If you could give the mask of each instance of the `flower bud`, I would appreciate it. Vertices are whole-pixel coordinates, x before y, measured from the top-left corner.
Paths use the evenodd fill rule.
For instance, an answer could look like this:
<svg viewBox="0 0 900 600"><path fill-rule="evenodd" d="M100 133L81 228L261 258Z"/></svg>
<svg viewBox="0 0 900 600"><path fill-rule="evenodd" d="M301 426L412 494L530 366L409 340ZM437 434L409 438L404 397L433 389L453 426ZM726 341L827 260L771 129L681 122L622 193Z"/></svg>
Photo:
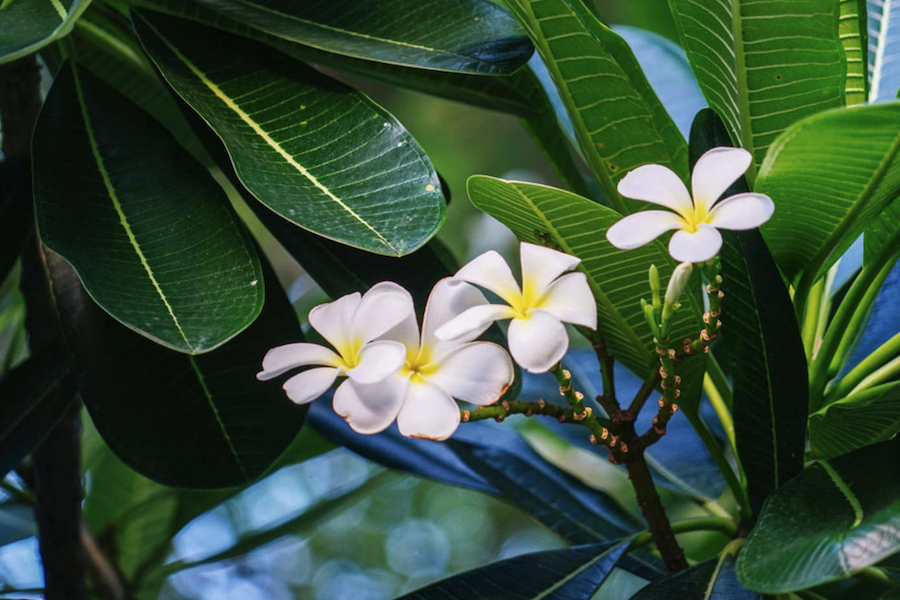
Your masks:
<svg viewBox="0 0 900 600"><path fill-rule="evenodd" d="M661 309L661 304L660 298L661 284L658 269L655 264L652 264L649 269L649 281L652 297L652 304L655 309Z"/></svg>
<svg viewBox="0 0 900 600"><path fill-rule="evenodd" d="M674 270L669 280L665 296L665 300L662 312L663 334L666 335L667 326L672 314L677 307L678 301L682 295L692 275L692 263L688 262L682 262Z"/></svg>

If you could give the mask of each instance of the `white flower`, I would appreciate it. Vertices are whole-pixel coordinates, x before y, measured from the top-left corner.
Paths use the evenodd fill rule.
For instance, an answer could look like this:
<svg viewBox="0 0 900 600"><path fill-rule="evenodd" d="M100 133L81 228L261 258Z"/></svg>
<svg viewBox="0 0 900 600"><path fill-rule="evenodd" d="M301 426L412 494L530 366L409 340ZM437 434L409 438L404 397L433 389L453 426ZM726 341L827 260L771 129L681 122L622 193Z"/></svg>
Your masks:
<svg viewBox="0 0 900 600"><path fill-rule="evenodd" d="M514 370L508 354L498 345L487 342L473 342L490 324L452 341L442 343L433 333L443 323L469 308L487 303L482 293L472 286L446 277L438 282L430 294L425 311L421 336L415 314L410 315L393 329L385 334L384 338L404 347L405 361L401 369L381 382L365 385L352 380L338 389L334 396L334 410L346 419L354 430L361 433L376 433L385 429L396 417L399 430L405 436L442 440L449 438L460 424L460 411L453 397L479 405L485 405L497 401L513 382Z"/></svg>
<svg viewBox="0 0 900 600"><path fill-rule="evenodd" d="M469 334L473 330L483 331L493 320L512 319L508 329L508 344L513 357L523 368L533 373L546 372L562 358L568 347L569 340L563 322L597 329L597 308L585 275L580 272L563 274L573 269L580 263L580 259L551 249L523 242L520 246L522 286L518 285L508 265L497 252L489 251L477 257L460 269L455 278L479 285L495 293L507 303L506 305L486 305L473 307L439 328L436 334L439 339L448 340Z"/></svg>
<svg viewBox="0 0 900 600"><path fill-rule="evenodd" d="M299 404L308 403L326 392L339 376L347 375L350 379L337 389L347 388L350 381L368 385L383 380L403 366L407 349L396 341L372 341L414 313L412 298L405 289L393 282L380 282L361 296L358 292L346 295L332 302L320 305L309 312L309 324L330 343L337 352L320 345L309 343L295 343L272 348L263 359L263 370L256 375L259 380L269 380L297 367L316 365L321 366L303 371L287 380L282 386L290 399Z"/></svg>
<svg viewBox="0 0 900 600"><path fill-rule="evenodd" d="M618 184L618 191L623 196L656 204L670 209L675 212L654 210L639 212L625 217L608 229L607 238L617 248L628 250L644 245L670 230L677 230L669 242L669 252L675 260L685 262L703 262L717 255L723 242L718 229L745 230L758 227L770 219L775 205L767 195L756 193L740 193L716 203L717 199L746 171L752 161L751 153L739 148L720 147L709 150L698 159L692 175L693 200L679 177L668 168L657 164L644 165L628 173Z"/></svg>

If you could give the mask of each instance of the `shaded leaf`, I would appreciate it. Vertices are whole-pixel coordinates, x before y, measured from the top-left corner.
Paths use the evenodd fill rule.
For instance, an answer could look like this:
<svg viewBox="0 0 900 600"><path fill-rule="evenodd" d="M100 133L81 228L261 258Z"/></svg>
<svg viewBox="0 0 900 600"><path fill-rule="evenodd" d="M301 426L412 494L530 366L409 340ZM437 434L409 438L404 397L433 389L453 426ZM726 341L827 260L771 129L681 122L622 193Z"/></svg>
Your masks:
<svg viewBox="0 0 900 600"><path fill-rule="evenodd" d="M760 165L778 135L795 122L817 112L842 105L844 92L844 50L839 35L839 3L833 0L800 0L793 2L762 2L751 0L736 0L732 2L695 2L691 0L669 0L680 39L708 103L725 122L732 141L752 152L756 165ZM755 168L747 176L753 182Z"/></svg>
<svg viewBox="0 0 900 600"><path fill-rule="evenodd" d="M50 346L29 358L0 379L0 478L4 476L35 449L61 418L74 397L74 383L70 366L60 350L55 346Z"/></svg>
<svg viewBox="0 0 900 600"><path fill-rule="evenodd" d="M705 561L680 572L654 582L640 590L631 600L763 600L761 595L743 588L737 580L735 570L735 558L727 552L718 558Z"/></svg>
<svg viewBox="0 0 900 600"><path fill-rule="evenodd" d="M579 600L591 598L603 583L627 548L628 543L609 542L602 544L594 544L527 554L500 561L445 579L401 597L397 600L512 600Z"/></svg>
<svg viewBox="0 0 900 600"><path fill-rule="evenodd" d="M16 262L33 228L33 205L31 201L32 194L30 166L26 160L7 159L0 163L0 221L5 229L0 239L0 281L6 277Z"/></svg>
<svg viewBox="0 0 900 600"><path fill-rule="evenodd" d="M578 0L510 0L507 4L528 33L547 67L572 121L578 142L609 206L625 213L625 205L614 185L630 170L646 162L668 165L683 177L687 174L687 155L684 140L650 86L631 50L622 38L603 24Z"/></svg>
<svg viewBox="0 0 900 600"><path fill-rule="evenodd" d="M264 297L260 265L249 236L237 219L223 191L201 165L193 160L157 122L99 79L70 62L59 72L40 115L33 138L33 166L37 220L43 243L66 258L75 268L90 295L105 310L128 327L166 347L193 354L212 350L244 329L258 316Z"/></svg>
<svg viewBox="0 0 900 600"><path fill-rule="evenodd" d="M226 487L247 483L262 474L290 443L300 428L306 409L287 400L277 382L258 382L255 377L265 353L270 347L303 339L296 317L270 272L267 277L274 285L261 315L252 325L223 348L195 357L165 349L119 325L93 304L63 260L49 252L44 256L66 342L75 358L78 390L101 436L121 460L140 473L165 485L199 488Z"/></svg>
<svg viewBox="0 0 900 600"><path fill-rule="evenodd" d="M174 90L209 123L227 147L239 179L250 192L282 217L319 235L375 253L402 256L423 245L442 223L446 209L436 172L419 145L391 115L358 92L282 54L253 42L184 20L144 11L135 14L134 25L147 51Z"/></svg>
<svg viewBox="0 0 900 600"><path fill-rule="evenodd" d="M766 501L757 523L738 557L737 570L741 583L749 589L772 594L807 588L844 577L875 563L900 550L900 480L895 476L900 458L900 438L892 441L867 447L828 461L815 461L798 476L780 488Z"/></svg>
<svg viewBox="0 0 900 600"><path fill-rule="evenodd" d="M828 458L838 456L868 445L888 440L900 431L900 382L893 382L874 387L852 394L833 403L812 414L809 418L810 438L810 449L817 457Z"/></svg>
<svg viewBox="0 0 900 600"><path fill-rule="evenodd" d="M503 8L487 0L396 0L389 2L346 0L310 4L301 0L199 0L202 4L230 18L282 38L329 52L372 61L420 68L486 74L511 73L526 62L534 51L526 36Z"/></svg>
<svg viewBox="0 0 900 600"><path fill-rule="evenodd" d="M0 63L8 62L27 55L54 41L63 37L69 33L80 15L90 5L90 0L17 0L9 4L5 3L0 13Z"/></svg>
<svg viewBox="0 0 900 600"><path fill-rule="evenodd" d="M900 191L900 163L897 159L900 142L896 127L900 114L900 103L852 107L820 114L796 124L780 136L760 170L756 190L772 197L778 209L763 229L768 245L788 279L792 279L803 270L816 277L831 265L890 203Z"/></svg>

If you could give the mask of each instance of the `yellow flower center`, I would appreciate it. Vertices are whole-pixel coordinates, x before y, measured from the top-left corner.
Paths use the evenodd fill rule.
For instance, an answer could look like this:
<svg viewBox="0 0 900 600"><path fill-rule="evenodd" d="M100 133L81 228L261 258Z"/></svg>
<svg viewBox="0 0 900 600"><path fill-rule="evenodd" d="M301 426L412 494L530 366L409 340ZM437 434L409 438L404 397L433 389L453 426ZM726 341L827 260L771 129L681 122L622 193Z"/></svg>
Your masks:
<svg viewBox="0 0 900 600"><path fill-rule="evenodd" d="M687 218L683 218L684 225L683 229L691 233L696 233L699 229L700 225L706 222L708 216L708 212L703 204L698 207L695 201L695 206L693 210L688 213Z"/></svg>
<svg viewBox="0 0 900 600"><path fill-rule="evenodd" d="M430 377L436 373L440 366L433 362L430 348L423 346L416 355L408 354L406 363L401 370L401 375L408 378L411 383L423 383Z"/></svg>

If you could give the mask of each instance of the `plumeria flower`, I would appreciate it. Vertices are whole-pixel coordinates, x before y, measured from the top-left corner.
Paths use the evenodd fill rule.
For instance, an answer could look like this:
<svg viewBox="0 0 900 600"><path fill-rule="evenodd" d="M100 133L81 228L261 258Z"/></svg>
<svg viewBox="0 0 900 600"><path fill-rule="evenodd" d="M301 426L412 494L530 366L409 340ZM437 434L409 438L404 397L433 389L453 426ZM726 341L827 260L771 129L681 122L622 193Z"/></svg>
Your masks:
<svg viewBox="0 0 900 600"><path fill-rule="evenodd" d="M611 244L621 249L629 250L646 244L668 231L677 230L670 240L668 248L671 255L677 261L700 263L717 256L722 244L722 238L719 229L744 230L756 228L766 222L773 214L774 204L768 196L758 193L739 193L716 203L719 197L745 172L752 162L752 154L741 148L719 147L708 151L699 158L692 173L693 199L679 177L667 167L656 164L644 165L628 173L619 183L617 189L622 196L663 206L671 210L652 210L635 213L625 217L608 229L607 237Z"/></svg>
<svg viewBox="0 0 900 600"><path fill-rule="evenodd" d="M346 388L351 383L372 384L382 380L403 367L407 350L401 343L376 339L414 313L412 298L405 289L393 282L380 282L361 296L358 292L346 295L332 302L317 306L309 312L309 324L332 345L334 350L313 343L294 343L272 348L263 358L263 369L256 377L262 381L271 379L298 367L315 366L288 379L283 386L289 398L297 404L308 403L325 393L340 375L350 377L338 389Z"/></svg>
<svg viewBox="0 0 900 600"><path fill-rule="evenodd" d="M489 251L477 257L460 269L455 278L481 286L497 294L506 304L474 306L439 328L436 333L438 339L449 340L468 335L473 331L480 331L496 320L511 319L507 334L509 349L515 361L528 371L534 373L546 372L560 360L567 350L569 341L564 322L597 329L597 308L585 275L580 272L568 273L580 263L580 259L558 251L523 242L520 247L522 283L520 288L505 260L496 251Z"/></svg>
<svg viewBox="0 0 900 600"><path fill-rule="evenodd" d="M384 335L385 343L399 344L404 350L404 364L400 370L378 383L342 385L334 394L334 410L346 419L353 429L361 433L376 433L385 429L396 419L401 435L438 440L448 439L460 424L460 411L453 397L478 405L487 405L499 399L514 380L514 371L511 359L504 349L494 343L473 341L487 328L488 324L452 341L441 341L435 337L435 331L440 325L473 306L485 305L487 301L482 293L472 286L446 277L438 282L431 292L425 310L421 335L414 313Z"/></svg>

